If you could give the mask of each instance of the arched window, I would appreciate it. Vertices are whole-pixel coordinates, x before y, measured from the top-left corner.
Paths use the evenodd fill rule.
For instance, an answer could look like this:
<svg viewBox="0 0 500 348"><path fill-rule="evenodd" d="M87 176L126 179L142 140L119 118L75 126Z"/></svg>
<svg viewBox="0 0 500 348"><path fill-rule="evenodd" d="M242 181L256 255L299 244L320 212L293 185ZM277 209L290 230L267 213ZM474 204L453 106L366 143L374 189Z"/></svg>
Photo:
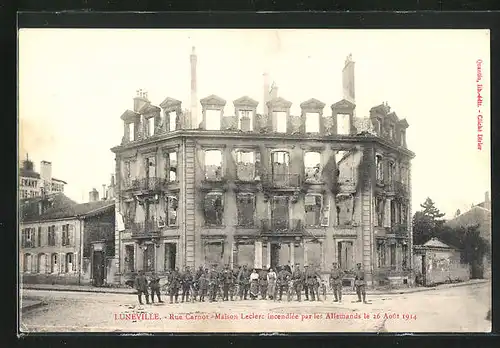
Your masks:
<svg viewBox="0 0 500 348"><path fill-rule="evenodd" d="M65 256L65 272L67 273L75 271L75 263L74 254L72 253L67 253Z"/></svg>
<svg viewBox="0 0 500 348"><path fill-rule="evenodd" d="M24 255L24 259L23 270L25 272L31 272L32 270L32 255L28 253Z"/></svg>
<svg viewBox="0 0 500 348"><path fill-rule="evenodd" d="M59 269L57 268L59 267L58 262L59 262L57 253L53 253L51 256L51 273L58 273Z"/></svg>
<svg viewBox="0 0 500 348"><path fill-rule="evenodd" d="M42 253L38 255L38 273L42 273L42 274L47 272L47 255Z"/></svg>

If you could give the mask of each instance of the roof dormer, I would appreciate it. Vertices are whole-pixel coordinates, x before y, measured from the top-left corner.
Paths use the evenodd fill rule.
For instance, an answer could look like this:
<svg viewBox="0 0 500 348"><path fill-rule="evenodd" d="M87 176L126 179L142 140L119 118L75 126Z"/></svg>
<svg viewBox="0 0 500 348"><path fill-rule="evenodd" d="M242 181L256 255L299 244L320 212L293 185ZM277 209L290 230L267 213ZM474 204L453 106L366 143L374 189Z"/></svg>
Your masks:
<svg viewBox="0 0 500 348"><path fill-rule="evenodd" d="M235 114L237 118L238 122L238 129L246 132L253 131L256 120L256 109L258 105L258 102L247 96L241 97L232 102L235 108Z"/></svg>
<svg viewBox="0 0 500 348"><path fill-rule="evenodd" d="M323 125L322 119L323 115L323 111L326 104L314 98L312 98L300 104L301 110L301 120L303 128L306 133L322 133Z"/></svg>
<svg viewBox="0 0 500 348"><path fill-rule="evenodd" d="M221 129L223 113L224 113L224 108L226 104L226 100L222 99L222 98L215 95L211 95L200 100L202 107L202 128L206 130L219 130Z"/></svg>
<svg viewBox="0 0 500 348"><path fill-rule="evenodd" d="M270 100L267 104L269 115L268 120L269 124L268 125L272 132L282 133L286 133L290 131L290 110L292 102L288 101L281 97L277 97Z"/></svg>
<svg viewBox="0 0 500 348"><path fill-rule="evenodd" d="M180 123L182 112L182 102L173 98L168 97L159 105L163 110L163 120L162 129L166 131L174 131L183 127Z"/></svg>
<svg viewBox="0 0 500 348"><path fill-rule="evenodd" d="M136 140L139 127L140 127L141 115L138 113L131 110L126 110L120 117L124 123L124 134L122 140L122 144L124 144Z"/></svg>
<svg viewBox="0 0 500 348"><path fill-rule="evenodd" d="M350 101L346 99L342 99L342 100L331 105L333 124L333 134L340 135L350 135L355 131L354 126L354 114L355 104Z"/></svg>

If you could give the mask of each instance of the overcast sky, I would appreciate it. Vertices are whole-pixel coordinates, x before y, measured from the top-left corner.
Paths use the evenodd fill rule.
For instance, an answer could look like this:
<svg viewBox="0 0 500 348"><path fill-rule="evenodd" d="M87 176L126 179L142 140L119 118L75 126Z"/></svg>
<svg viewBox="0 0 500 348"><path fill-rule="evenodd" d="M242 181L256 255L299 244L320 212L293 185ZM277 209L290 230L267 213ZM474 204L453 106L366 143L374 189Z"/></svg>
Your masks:
<svg viewBox="0 0 500 348"><path fill-rule="evenodd" d="M180 99L184 108L189 108L191 46L195 46L198 57L198 98L215 94L227 100L225 115L234 114L232 101L246 94L260 103L258 111L262 109L263 89L262 74L266 69L279 87L279 96L293 102L291 113L298 116L300 103L313 97L326 103L325 114L331 114L330 105L342 99L342 70L346 56L351 52L355 63L356 117L368 116L370 108L386 100L400 118L406 118L410 126L407 132L407 145L417 155L412 164L413 212L429 196L436 202L436 206L451 217L458 208L465 212L473 203L483 202L485 192L490 190L489 121L489 32L483 30L114 30L22 29L19 34L19 86L20 158L25 158L28 151L37 171L41 160L52 161L54 177L67 181L66 194L76 201L88 201L88 192L94 187L102 192L102 184L108 184L114 169L114 156L109 148L120 144L124 126L119 116L127 109L132 109L135 91L140 88L148 91L149 99L158 106L166 97ZM477 150L476 63L479 58L483 61L484 149Z"/></svg>

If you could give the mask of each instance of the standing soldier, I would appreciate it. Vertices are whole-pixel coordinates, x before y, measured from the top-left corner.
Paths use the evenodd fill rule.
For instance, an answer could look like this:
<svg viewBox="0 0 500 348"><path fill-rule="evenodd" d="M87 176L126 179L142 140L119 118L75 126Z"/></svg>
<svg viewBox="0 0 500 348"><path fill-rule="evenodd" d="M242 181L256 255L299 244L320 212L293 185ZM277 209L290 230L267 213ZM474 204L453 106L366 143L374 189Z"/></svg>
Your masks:
<svg viewBox="0 0 500 348"><path fill-rule="evenodd" d="M316 299L316 301L321 301L321 299L319 293L320 286L321 282L321 277L318 272L315 272L313 289L314 292L313 293Z"/></svg>
<svg viewBox="0 0 500 348"><path fill-rule="evenodd" d="M144 294L146 299L146 303L149 304L148 283L143 271L141 270L138 275L135 279L134 284L135 289L137 290L138 296L139 304L143 305L142 298L142 294Z"/></svg>
<svg viewBox="0 0 500 348"><path fill-rule="evenodd" d="M238 274L236 270L232 269L230 269L232 280L232 281L229 288L229 292L230 300L233 301L234 301L234 297L237 296L237 278Z"/></svg>
<svg viewBox="0 0 500 348"><path fill-rule="evenodd" d="M178 297L180 286L180 277L179 268L177 267L176 269L171 272L169 281L170 287L170 304L174 303L173 302L173 298L175 297L175 302L178 303Z"/></svg>
<svg viewBox="0 0 500 348"><path fill-rule="evenodd" d="M189 267L186 267L184 272L182 276L182 295L181 302L184 303L184 301L189 302L189 295L193 282L193 275L192 275Z"/></svg>
<svg viewBox="0 0 500 348"><path fill-rule="evenodd" d="M304 274L303 273L300 268L300 264L298 263L297 263L292 276L295 293L297 294L297 301L301 302L301 295L302 291Z"/></svg>
<svg viewBox="0 0 500 348"><path fill-rule="evenodd" d="M163 303L162 299L161 301L160 289L160 285L159 283L160 279L156 274L154 271L151 276L150 283L149 285L151 290L151 302L154 303L154 299L155 295L156 294L159 303Z"/></svg>
<svg viewBox="0 0 500 348"><path fill-rule="evenodd" d="M239 292L240 300L247 300L248 289L249 285L250 277L250 273L247 269L247 265L243 265L243 267L240 272L238 278L239 276L239 278L238 282L240 287Z"/></svg>
<svg viewBox="0 0 500 348"><path fill-rule="evenodd" d="M233 276L232 272L229 268L229 265L226 265L225 268L222 273L223 289L223 301L229 301L229 293L233 280Z"/></svg>
<svg viewBox="0 0 500 348"><path fill-rule="evenodd" d="M333 290L334 298L333 302L337 302L341 303L342 301L342 285L343 271L339 268L337 263L333 263L333 267L330 273L329 280L329 285Z"/></svg>
<svg viewBox="0 0 500 348"><path fill-rule="evenodd" d="M217 271L215 265L213 265L209 275L209 302L212 302L217 301L217 296L219 284L218 285L219 276Z"/></svg>
<svg viewBox="0 0 500 348"><path fill-rule="evenodd" d="M195 302L196 302L200 291L199 288L199 281L200 277L204 274L203 266L199 266L199 268L196 273L194 277L193 284L193 288L192 301Z"/></svg>
<svg viewBox="0 0 500 348"><path fill-rule="evenodd" d="M305 285L304 283L306 300L316 301L315 300L314 293L315 273L312 269L307 266L309 265L305 265Z"/></svg>
<svg viewBox="0 0 500 348"><path fill-rule="evenodd" d="M205 269L203 273L201 274L199 278L198 283L200 298L200 302L204 302L205 301L205 297L207 294L209 283L209 276L208 269Z"/></svg>
<svg viewBox="0 0 500 348"><path fill-rule="evenodd" d="M355 283L356 292L358 297L358 301L356 302L362 302L366 304L367 303L366 298L366 290L365 273L363 269L360 267L362 267L361 263L358 263L356 272L355 277Z"/></svg>
<svg viewBox="0 0 500 348"><path fill-rule="evenodd" d="M282 266L277 276L277 280L279 291L279 299L277 300L281 301L283 292L288 293L288 282L291 275L286 269L284 266Z"/></svg>
<svg viewBox="0 0 500 348"><path fill-rule="evenodd" d="M265 300L267 298L267 294L268 282L267 277L269 266L267 268L263 268L259 273L259 285L260 289L261 299Z"/></svg>

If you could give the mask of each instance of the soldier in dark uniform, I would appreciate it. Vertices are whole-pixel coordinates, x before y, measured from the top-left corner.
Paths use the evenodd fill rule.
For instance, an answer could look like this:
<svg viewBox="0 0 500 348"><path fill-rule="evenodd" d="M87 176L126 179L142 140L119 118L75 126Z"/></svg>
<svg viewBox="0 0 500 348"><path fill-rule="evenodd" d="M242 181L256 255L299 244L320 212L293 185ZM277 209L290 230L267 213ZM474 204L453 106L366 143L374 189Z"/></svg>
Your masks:
<svg viewBox="0 0 500 348"><path fill-rule="evenodd" d="M143 305L142 298L142 294L144 294L146 299L146 303L149 304L148 283L143 271L141 270L138 275L135 279L134 284L135 289L137 290L138 296L139 304Z"/></svg>
<svg viewBox="0 0 500 348"><path fill-rule="evenodd" d="M315 273L312 269L307 266L309 265L305 265L305 280L304 284L306 301L307 300L315 301L314 292Z"/></svg>
<svg viewBox="0 0 500 348"><path fill-rule="evenodd" d="M292 275L294 289L296 294L297 294L297 301L301 302L301 297L303 285L304 278L304 274L301 270L298 262L295 267L294 271Z"/></svg>
<svg viewBox="0 0 500 348"><path fill-rule="evenodd" d="M365 273L360 262L357 265L357 269L355 275L355 283L356 292L358 297L358 301L356 302L360 302L367 303L366 298L366 288Z"/></svg>
<svg viewBox="0 0 500 348"><path fill-rule="evenodd" d="M277 276L277 281L279 292L279 299L277 300L281 301L283 292L288 293L288 283L291 276L291 275L284 266L282 266Z"/></svg>
<svg viewBox="0 0 500 348"><path fill-rule="evenodd" d="M181 278L182 290L182 295L181 302L184 303L184 301L189 302L189 296L193 281L193 276L191 272L189 267L186 267L184 272Z"/></svg>
<svg viewBox="0 0 500 348"><path fill-rule="evenodd" d="M219 275L216 269L215 264L209 274L209 302L212 302L217 301L217 297L219 284Z"/></svg>
<svg viewBox="0 0 500 348"><path fill-rule="evenodd" d="M226 265L225 268L222 273L223 295L223 301L228 301L229 299L229 291L233 281L233 276L232 272L229 268L229 265Z"/></svg>
<svg viewBox="0 0 500 348"><path fill-rule="evenodd" d="M200 266L195 275L193 280L193 284L192 291L193 291L192 296L192 301L195 302L196 302L200 291L199 288L199 280L201 276L204 273L203 266Z"/></svg>
<svg viewBox="0 0 500 348"><path fill-rule="evenodd" d="M208 269L205 269L203 273L200 276L198 280L198 285L200 298L200 302L204 302L205 300L205 296L207 295L209 284L209 274Z"/></svg>
<svg viewBox="0 0 500 348"><path fill-rule="evenodd" d="M179 268L174 268L176 269L172 271L170 275L169 283L170 289L170 302L172 305L173 301L174 296L175 298L175 302L178 303L178 297L180 286L180 277Z"/></svg>
<svg viewBox="0 0 500 348"><path fill-rule="evenodd" d="M155 295L156 294L159 303L163 303L162 299L161 301L160 289L160 285L159 283L160 279L156 274L154 271L151 276L150 283L149 285L151 290L151 302L154 303L154 299Z"/></svg>
<svg viewBox="0 0 500 348"><path fill-rule="evenodd" d="M333 290L334 298L333 302L337 302L341 303L342 299L342 279L344 274L342 270L339 268L337 263L333 263L333 267L330 273L329 280L329 285Z"/></svg>
<svg viewBox="0 0 500 348"><path fill-rule="evenodd" d="M266 300L267 298L267 291L268 285L267 276L269 267L265 268L263 268L259 273L259 285L260 289L261 299Z"/></svg>
<svg viewBox="0 0 500 348"><path fill-rule="evenodd" d="M232 281L229 288L229 292L230 300L233 301L234 301L234 297L238 296L237 295L237 278L238 274L236 270L232 269L230 269L232 280Z"/></svg>
<svg viewBox="0 0 500 348"><path fill-rule="evenodd" d="M238 276L239 277L238 281L240 288L239 293L240 291L240 300L247 300L248 290L249 290L250 274L249 270L248 270L246 265L244 265L240 272Z"/></svg>

